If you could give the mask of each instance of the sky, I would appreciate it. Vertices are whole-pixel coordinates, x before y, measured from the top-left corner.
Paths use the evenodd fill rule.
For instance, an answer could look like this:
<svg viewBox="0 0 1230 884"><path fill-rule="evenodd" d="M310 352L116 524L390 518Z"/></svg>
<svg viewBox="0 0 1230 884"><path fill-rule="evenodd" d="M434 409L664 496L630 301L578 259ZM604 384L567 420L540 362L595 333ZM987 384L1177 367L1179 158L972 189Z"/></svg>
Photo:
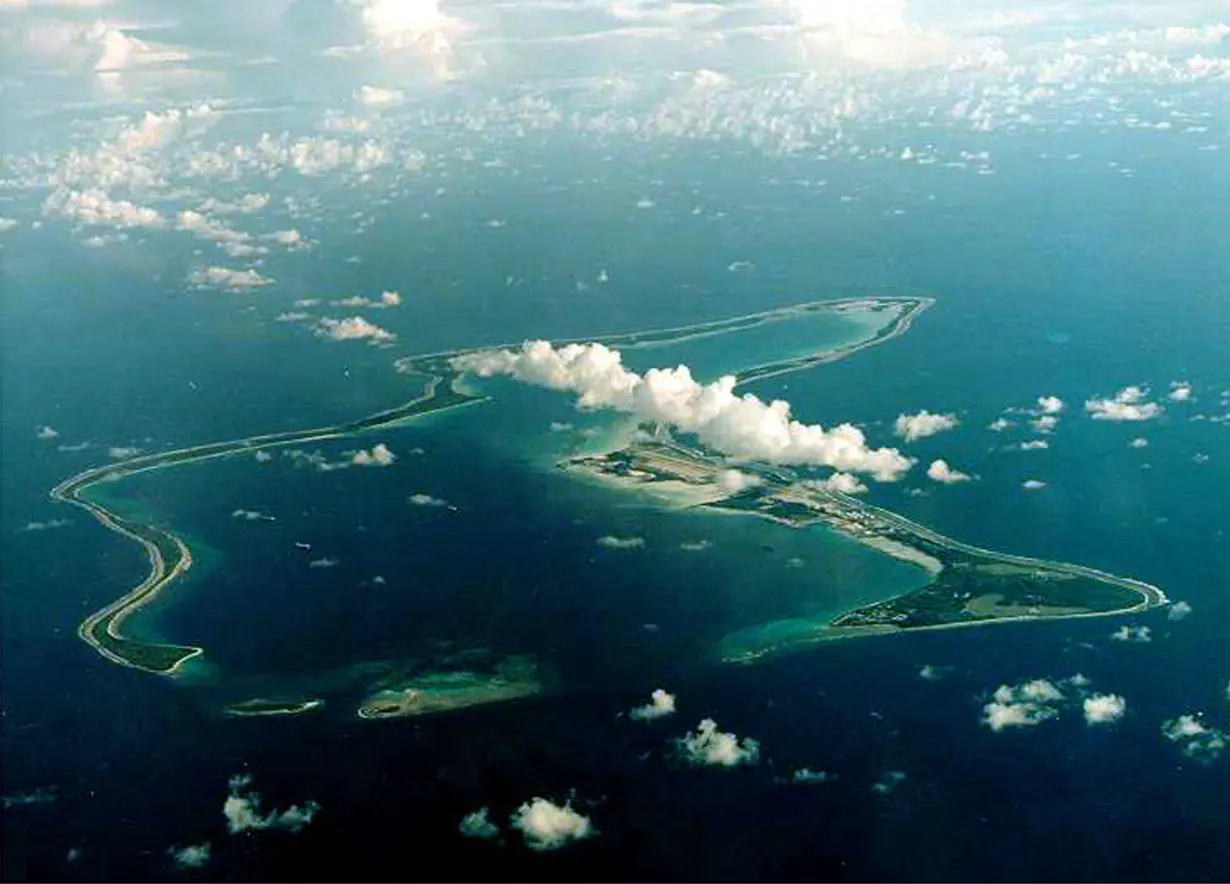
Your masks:
<svg viewBox="0 0 1230 884"><path fill-rule="evenodd" d="M770 155L845 155L912 163L944 163L989 173L995 161L984 136L1078 127L1158 130L1199 150L1221 149L1211 116L1223 108L1230 71L1230 16L1218 2L946 2L942 0L747 0L723 3L640 0L510 0L450 3L427 0L218 0L206 4L119 0L0 0L0 112L5 120L0 164L0 227L46 223L94 248L151 237L176 236L201 247L202 260L182 282L194 288L249 290L276 283L266 266L271 257L314 248L312 225L326 230L338 187L396 194L397 187L459 164L494 163L531 137L592 144L600 157L617 138L664 146L710 141ZM979 148L962 149L962 137L978 138Z"/></svg>

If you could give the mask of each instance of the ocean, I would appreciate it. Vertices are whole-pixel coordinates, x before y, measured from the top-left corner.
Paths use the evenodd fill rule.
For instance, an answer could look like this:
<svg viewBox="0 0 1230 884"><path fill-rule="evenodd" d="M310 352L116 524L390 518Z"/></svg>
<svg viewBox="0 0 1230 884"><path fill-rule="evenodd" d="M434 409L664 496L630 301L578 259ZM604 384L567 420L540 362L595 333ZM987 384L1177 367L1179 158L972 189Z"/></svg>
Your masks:
<svg viewBox="0 0 1230 884"><path fill-rule="evenodd" d="M1224 160L1131 132L1113 147L1138 157L1132 178L1107 165L1112 148L1075 132L996 145L995 175L844 159L758 158L754 177L699 150L637 157L635 173L538 169L546 183L470 170L465 199L422 220L434 183L385 208L373 233L338 237L274 270L279 287L241 295L177 289L191 255L135 242L94 253L48 229L15 231L6 238L2 463L3 795L51 794L55 799L4 808L6 879L485 879L1220 880L1230 873L1228 758L1201 764L1162 736L1162 722L1194 710L1230 729L1226 530L1230 527L1226 405L1230 211ZM955 538L996 550L1080 563L1155 583L1193 613L1013 625L839 642L748 666L714 665L705 654L731 628L830 611L918 583L914 570L840 539L736 517L664 510L642 497L562 474L550 461L599 418L575 412L567 395L494 382L506 407L480 405L354 439L309 446L333 461L382 440L400 457L391 468L319 471L279 454L269 464L240 456L131 477L116 493L190 537L199 565L134 627L206 648L205 664L172 681L109 664L75 637L76 624L143 574L140 550L46 496L52 485L124 445L152 450L360 417L414 395L394 356L533 338L572 338L681 325L803 302L868 294L925 295L937 299L904 336L829 365L751 384L751 393L788 399L800 420L864 425L872 444L891 444L894 417L923 408L957 413L958 429L907 446L922 462L904 483L873 486L870 499ZM539 656L550 688L539 697L433 717L361 722L353 709L375 679L469 647ZM1076 707L1037 727L992 732L979 718L996 686L1079 674L1127 700L1127 715L1113 726L1088 727ZM406 303L377 317L400 337L393 350L317 340L304 326L273 321L294 299L399 289ZM323 809L304 831L228 835L221 811L230 775L249 771L267 809L315 799ZM532 796L573 802L600 834L556 852L527 851L505 820ZM760 764L728 770L681 766L671 743L705 717L761 744ZM1141 424L1092 421L1083 401L1147 384L1157 400L1182 379L1196 395ZM985 425L1045 394L1068 403L1044 451L1007 450L1032 435L1019 426L994 434ZM220 705L276 691L329 697L323 709L299 717L234 719ZM505 831L502 843L462 838L460 817L484 805ZM626 714L660 686L678 696L677 715L638 723ZM210 866L176 872L168 847L210 842ZM926 481L921 471L936 456L978 478L952 487ZM1121 623L1151 627L1150 643L1111 641ZM601 535L645 538L643 549L602 549ZM824 784L787 783L802 766L831 774ZM458 511L407 503L418 492L453 503ZM232 518L235 508L276 515L274 522ZM61 517L71 525L25 531Z"/></svg>

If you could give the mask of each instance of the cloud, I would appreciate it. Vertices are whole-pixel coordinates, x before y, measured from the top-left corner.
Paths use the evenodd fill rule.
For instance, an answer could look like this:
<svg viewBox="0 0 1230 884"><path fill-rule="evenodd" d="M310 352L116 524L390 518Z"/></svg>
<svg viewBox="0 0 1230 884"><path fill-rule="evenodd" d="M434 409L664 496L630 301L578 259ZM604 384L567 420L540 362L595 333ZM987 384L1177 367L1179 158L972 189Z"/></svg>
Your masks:
<svg viewBox="0 0 1230 884"><path fill-rule="evenodd" d="M275 517L263 513L259 511L239 508L231 512L231 518L249 521L276 521Z"/></svg>
<svg viewBox="0 0 1230 884"><path fill-rule="evenodd" d="M173 847L168 849L167 853L178 868L199 868L207 864L211 858L211 846L208 842L203 844L180 847Z"/></svg>
<svg viewBox="0 0 1230 884"><path fill-rule="evenodd" d="M1090 726L1115 723L1122 718L1126 711L1126 701L1122 696L1113 694L1095 694L1084 699L1083 704L1083 711L1086 723Z"/></svg>
<svg viewBox="0 0 1230 884"><path fill-rule="evenodd" d="M135 204L127 200L113 198L103 190L94 188L83 191L60 188L51 193L43 203L42 210L44 215L56 214L83 225L106 226L124 229L141 227L158 228L165 226L166 220L157 210Z"/></svg>
<svg viewBox="0 0 1230 884"><path fill-rule="evenodd" d="M1062 399L1056 396L1050 395L1038 397L1036 404L1036 409L1037 413L1045 415L1053 415L1058 414L1064 410L1066 406Z"/></svg>
<svg viewBox="0 0 1230 884"><path fill-rule="evenodd" d="M588 838L598 834L589 818L573 810L569 801L562 807L540 797L536 797L524 804L511 816L510 825L521 832L527 846L534 850L543 851L558 849L570 843Z"/></svg>
<svg viewBox="0 0 1230 884"><path fill-rule="evenodd" d="M374 343L380 343L395 340L397 336L357 315L342 319L323 317L318 321L315 333L320 337L337 341L360 340L366 339Z"/></svg>
<svg viewBox="0 0 1230 884"><path fill-rule="evenodd" d="M134 457L138 455L142 452L142 448L135 446L113 446L108 448L108 457L117 460L122 460Z"/></svg>
<svg viewBox="0 0 1230 884"><path fill-rule="evenodd" d="M1189 401L1192 395L1193 389L1190 383L1183 381L1177 381L1171 383L1169 392L1166 397L1174 402L1179 403Z"/></svg>
<svg viewBox="0 0 1230 884"><path fill-rule="evenodd" d="M720 732L714 719L703 719L694 732L690 732L675 741L679 755L686 762L695 766L714 766L733 767L744 764L753 765L759 762L759 742L751 738L740 739L735 734Z"/></svg>
<svg viewBox="0 0 1230 884"><path fill-rule="evenodd" d="M1148 438L1138 437L1131 440L1129 444L1132 449L1142 449L1149 446Z"/></svg>
<svg viewBox="0 0 1230 884"><path fill-rule="evenodd" d="M223 807L223 814L227 821L228 831L232 834L253 830L280 829L296 833L300 831L310 823L320 808L319 804L310 800L304 806L293 805L282 811L275 810L262 816L260 810L261 796L250 789L252 778L248 775L238 775L231 778L228 783L229 793Z"/></svg>
<svg viewBox="0 0 1230 884"><path fill-rule="evenodd" d="M1171 741L1179 744L1187 757L1206 762L1215 761L1227 746L1227 736L1221 729L1204 724L1203 713L1196 712L1182 715L1175 719L1166 721L1161 728L1164 736Z"/></svg>
<svg viewBox="0 0 1230 884"><path fill-rule="evenodd" d="M325 558L313 559L308 564L308 568L316 570L331 569L340 565L340 560L336 558L324 557Z"/></svg>
<svg viewBox="0 0 1230 884"><path fill-rule="evenodd" d="M920 668L918 674L920 678L929 681L937 681L945 677L951 671L952 667L948 666L937 666L926 664Z"/></svg>
<svg viewBox="0 0 1230 884"><path fill-rule="evenodd" d="M1043 414L1031 420L1030 424L1033 429L1040 433L1050 433L1059 424L1059 418L1052 414Z"/></svg>
<svg viewBox="0 0 1230 884"><path fill-rule="evenodd" d="M37 429L36 436L39 440L50 441L59 437L59 433L52 427L48 425L44 425Z"/></svg>
<svg viewBox="0 0 1230 884"><path fill-rule="evenodd" d="M809 785L831 782L834 778L833 776L824 771L815 770L806 767L797 769L793 772L790 780L792 784Z"/></svg>
<svg viewBox="0 0 1230 884"><path fill-rule="evenodd" d="M630 537L621 537L613 535L605 535L597 539L597 544L607 549L618 550L625 550L640 549L645 546L645 538L636 536Z"/></svg>
<svg viewBox="0 0 1230 884"><path fill-rule="evenodd" d="M459 824L458 829L462 835L469 837L490 840L496 838L500 831L498 826L489 819L489 812L487 807L483 807L475 811L465 815Z"/></svg>
<svg viewBox="0 0 1230 884"><path fill-rule="evenodd" d="M385 443L381 442L373 446L370 451L361 449L354 453L351 459L352 464L358 466L388 467L396 460L396 455L389 449Z"/></svg>
<svg viewBox="0 0 1230 884"><path fill-rule="evenodd" d="M1044 439L1038 439L1034 440L1028 440L1021 443L1019 447L1021 451L1040 450L1044 450L1049 448L1049 442Z"/></svg>
<svg viewBox="0 0 1230 884"><path fill-rule="evenodd" d="M868 491L868 486L849 473L836 472L822 480L807 480L803 484L812 487L817 487L825 490L838 492L846 494L860 494Z"/></svg>
<svg viewBox="0 0 1230 884"><path fill-rule="evenodd" d="M996 732L1012 727L1035 726L1057 717L1060 712L1054 706L1065 698L1062 692L1054 683L1044 679L1035 679L1017 686L1001 685L992 696L992 701L983 706L982 723Z"/></svg>
<svg viewBox="0 0 1230 884"><path fill-rule="evenodd" d="M628 716L634 720L642 721L653 720L671 715L676 712L676 697L663 689L656 689L651 694L650 703L631 709Z"/></svg>
<svg viewBox="0 0 1230 884"><path fill-rule="evenodd" d="M734 469L727 469L719 472L715 479L716 484L725 494L733 495L748 489L760 486L763 482L760 476Z"/></svg>
<svg viewBox="0 0 1230 884"><path fill-rule="evenodd" d="M404 102L406 93L398 89L389 88L367 85L362 85L359 90L356 97L364 105L370 108L381 108L394 107Z"/></svg>
<svg viewBox="0 0 1230 884"><path fill-rule="evenodd" d="M1176 622L1183 620L1193 612L1193 608L1188 602L1180 600L1171 605L1167 613L1167 620Z"/></svg>
<svg viewBox="0 0 1230 884"><path fill-rule="evenodd" d="M1112 640L1133 643L1148 643L1152 641L1151 630L1149 626L1136 626L1123 625L1109 636Z"/></svg>
<svg viewBox="0 0 1230 884"><path fill-rule="evenodd" d="M684 541L679 544L680 550L691 552L701 552L710 549L713 545L711 541L703 539L698 541Z"/></svg>
<svg viewBox="0 0 1230 884"><path fill-rule="evenodd" d="M996 432L1000 432L1015 425L1013 421L1000 417L988 424L988 429Z"/></svg>
<svg viewBox="0 0 1230 884"><path fill-rule="evenodd" d="M29 532L52 530L71 525L72 521L68 519L54 518L46 521L38 521L30 520L18 530Z"/></svg>
<svg viewBox="0 0 1230 884"><path fill-rule="evenodd" d="M249 289L273 284L274 280L264 276L254 268L238 270L220 266L210 266L191 272L187 278L189 284L199 288L219 287L235 290Z"/></svg>
<svg viewBox="0 0 1230 884"><path fill-rule="evenodd" d="M891 795L897 788L902 783L907 779L907 775L903 772L899 771L887 771L878 781L871 786L871 791L877 795L886 796Z"/></svg>
<svg viewBox="0 0 1230 884"><path fill-rule="evenodd" d="M651 369L642 376L623 367L619 352L598 343L567 345L557 349L546 341L528 341L518 350L487 351L455 357L454 367L484 377L507 375L523 382L579 394L579 407L590 409L608 408L632 414L645 421L661 421L697 436L707 445L735 457L781 463L822 465L849 472L869 473L882 481L896 481L914 463L895 449L868 449L862 430L846 423L827 431L819 425L806 425L791 419L789 403L779 399L769 404L750 394L735 396L736 377L727 375L710 384L696 383L686 365L671 369Z"/></svg>
<svg viewBox="0 0 1230 884"><path fill-rule="evenodd" d="M439 508L449 506L448 501L423 492L418 492L409 496L408 502L415 506L431 508Z"/></svg>
<svg viewBox="0 0 1230 884"><path fill-rule="evenodd" d="M959 422L954 414L937 414L929 413L925 409L914 415L902 414L897 417L894 426L895 433L907 442L911 442L955 428Z"/></svg>
<svg viewBox="0 0 1230 884"><path fill-rule="evenodd" d="M1031 478L1026 480L1021 484L1023 488L1028 491L1039 490L1047 487L1047 483L1043 481Z"/></svg>
<svg viewBox="0 0 1230 884"><path fill-rule="evenodd" d="M1085 404L1086 411L1096 420L1123 421L1142 421L1155 418L1164 412L1162 407L1156 403L1144 401L1148 391L1136 386L1122 388L1113 398L1088 399Z"/></svg>
<svg viewBox="0 0 1230 884"><path fill-rule="evenodd" d="M937 459L930 464L927 470L927 476L934 481L945 484L951 484L970 481L972 477L970 475L954 469L943 459Z"/></svg>

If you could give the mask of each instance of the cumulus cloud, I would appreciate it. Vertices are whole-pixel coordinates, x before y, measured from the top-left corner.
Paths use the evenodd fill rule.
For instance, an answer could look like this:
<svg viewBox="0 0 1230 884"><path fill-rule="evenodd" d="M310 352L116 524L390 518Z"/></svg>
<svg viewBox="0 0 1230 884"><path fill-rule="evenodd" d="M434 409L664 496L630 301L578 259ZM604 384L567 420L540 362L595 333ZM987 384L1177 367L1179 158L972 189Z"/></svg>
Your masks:
<svg viewBox="0 0 1230 884"><path fill-rule="evenodd" d="M231 778L228 783L229 793L223 807L223 814L227 821L228 831L232 834L255 830L280 829L297 833L310 823L320 808L319 804L311 800L302 806L293 805L282 811L274 810L265 815L261 814L261 796L250 789L252 778L248 775L238 775Z"/></svg>
<svg viewBox="0 0 1230 884"><path fill-rule="evenodd" d="M1047 483L1043 481L1031 478L1026 480L1022 484L1022 486L1025 490L1030 491L1039 490L1047 487Z"/></svg>
<svg viewBox="0 0 1230 884"><path fill-rule="evenodd" d="M137 205L128 200L112 198L105 190L93 188L82 191L59 188L50 194L43 203L42 210L45 215L55 214L84 225L105 226L120 228L159 228L165 226L166 219L155 209Z"/></svg>
<svg viewBox="0 0 1230 884"><path fill-rule="evenodd" d="M1036 431L1040 433L1049 433L1055 429L1058 425L1059 419L1056 415L1050 414L1043 414L1036 417L1030 421L1030 426Z"/></svg>
<svg viewBox="0 0 1230 884"><path fill-rule="evenodd" d="M1091 726L1114 723L1121 719L1126 711L1126 701L1122 696L1113 694L1095 694L1084 699L1083 704L1083 712L1087 724Z"/></svg>
<svg viewBox="0 0 1230 884"><path fill-rule="evenodd" d="M59 433L52 427L48 425L45 425L37 429L36 433L36 437L40 440L48 441L53 440L59 437Z"/></svg>
<svg viewBox="0 0 1230 884"><path fill-rule="evenodd" d="M748 489L760 486L764 482L759 476L736 469L727 469L719 472L715 479L716 484L725 494L733 495Z"/></svg>
<svg viewBox="0 0 1230 884"><path fill-rule="evenodd" d="M671 715L676 712L676 696L662 689L656 689L651 694L650 702L646 704L632 709L629 713L630 718L640 721L653 720Z"/></svg>
<svg viewBox="0 0 1230 884"><path fill-rule="evenodd" d="M1013 421L1000 417L989 423L987 428L998 433L1015 425Z"/></svg>
<svg viewBox="0 0 1230 884"><path fill-rule="evenodd" d="M396 335L372 323L360 316L357 315L342 319L323 317L318 321L315 331L317 336L335 341L368 340L372 343L381 343L394 340Z"/></svg>
<svg viewBox="0 0 1230 884"><path fill-rule="evenodd" d="M1193 608L1188 602L1180 600L1170 606L1167 613L1167 619L1175 622L1183 620L1193 612Z"/></svg>
<svg viewBox="0 0 1230 884"><path fill-rule="evenodd" d="M1036 409L1037 413L1045 415L1053 415L1058 414L1064 410L1066 406L1062 399L1056 396L1050 395L1038 397L1036 404Z"/></svg>
<svg viewBox="0 0 1230 884"><path fill-rule="evenodd" d="M252 510L241 508L237 508L231 512L231 518L247 521L276 521L276 518L256 510Z"/></svg>
<svg viewBox="0 0 1230 884"><path fill-rule="evenodd" d="M927 470L927 476L934 481L945 484L953 484L972 480L971 476L953 468L944 459L937 459L930 464Z"/></svg>
<svg viewBox="0 0 1230 884"><path fill-rule="evenodd" d="M1135 626L1123 625L1109 636L1112 640L1133 643L1148 643L1152 641L1151 629L1147 626Z"/></svg>
<svg viewBox="0 0 1230 884"><path fill-rule="evenodd" d="M191 272L187 278L189 284L199 288L221 287L232 290L241 290L270 285L274 280L264 276L253 267L240 270L219 266L211 266Z"/></svg>
<svg viewBox="0 0 1230 884"><path fill-rule="evenodd" d="M712 719L703 719L695 730L676 740L676 746L680 757L686 762L695 766L712 766L733 767L744 764L753 765L759 762L759 742L751 738L741 739L734 734L719 731L717 723Z"/></svg>
<svg viewBox="0 0 1230 884"><path fill-rule="evenodd" d="M31 532L51 530L71 525L72 521L68 519L56 518L44 521L40 521L30 520L23 526L19 530L26 532Z"/></svg>
<svg viewBox="0 0 1230 884"><path fill-rule="evenodd" d="M408 498L408 502L415 506L430 508L439 508L449 506L448 501L423 492L418 492L413 494Z"/></svg>
<svg viewBox="0 0 1230 884"><path fill-rule="evenodd" d="M396 459L396 455L389 449L385 443L381 442L376 444L369 450L360 449L353 454L351 461L352 465L361 466L386 467L391 465Z"/></svg>
<svg viewBox="0 0 1230 884"><path fill-rule="evenodd" d="M794 770L790 780L793 784L807 785L818 784L830 782L834 777L826 772L821 770L815 770L806 767Z"/></svg>
<svg viewBox="0 0 1230 884"><path fill-rule="evenodd" d="M1132 449L1142 449L1148 447L1149 443L1147 438L1142 437L1138 437L1131 440L1129 444Z"/></svg>
<svg viewBox="0 0 1230 884"><path fill-rule="evenodd" d="M868 486L851 474L842 472L836 472L822 480L807 480L804 484L825 490L848 494L860 494L868 491Z"/></svg>
<svg viewBox="0 0 1230 884"><path fill-rule="evenodd" d="M735 395L735 376L725 376L710 384L696 383L686 365L671 369L651 369L642 376L623 367L619 352L598 343L572 344L556 348L546 341L529 341L517 350L488 351L455 357L454 367L484 377L503 375L551 389L578 393L580 408L608 408L632 414L645 421L660 421L696 435L707 445L732 456L771 462L822 465L849 472L869 473L881 481L894 481L910 468L912 461L895 449L869 449L862 431L847 423L828 430L819 425L805 425L791 418L789 403L780 399L768 404L751 394Z"/></svg>
<svg viewBox="0 0 1230 884"><path fill-rule="evenodd" d="M1017 686L1001 685L992 696L992 701L983 706L982 722L993 731L998 732L1010 727L1020 727L1035 726L1058 716L1059 712L1055 706L1065 698L1062 692L1054 683L1044 679L1035 679Z"/></svg>
<svg viewBox="0 0 1230 884"><path fill-rule="evenodd" d="M487 807L483 807L464 816L458 826L458 830L464 835L468 837L490 840L496 838L500 831L498 826L489 819L489 811Z"/></svg>
<svg viewBox="0 0 1230 884"><path fill-rule="evenodd" d="M397 106L405 100L405 93L398 89L367 85L362 85L359 90L356 97L361 103L370 108L384 108Z"/></svg>
<svg viewBox="0 0 1230 884"><path fill-rule="evenodd" d="M920 678L929 681L937 681L945 677L951 671L952 667L948 666L935 666L930 664L926 664L920 668L918 674Z"/></svg>
<svg viewBox="0 0 1230 884"><path fill-rule="evenodd" d="M607 549L618 550L625 550L640 549L645 546L645 539L639 536L625 537L621 537L613 535L604 535L596 541L598 545Z"/></svg>
<svg viewBox="0 0 1230 884"><path fill-rule="evenodd" d="M679 544L680 550L691 552L702 552L710 549L713 545L711 541L703 539L698 541L684 541Z"/></svg>
<svg viewBox="0 0 1230 884"><path fill-rule="evenodd" d="M886 796L891 795L908 777L904 772L898 771L887 771L871 787L871 791L877 795Z"/></svg>
<svg viewBox="0 0 1230 884"><path fill-rule="evenodd" d="M211 846L208 842L203 844L180 847L172 847L167 851L173 862L177 868L200 868L207 864L211 858Z"/></svg>
<svg viewBox="0 0 1230 884"><path fill-rule="evenodd" d="M1049 448L1049 442L1044 439L1038 439L1034 440L1028 440L1021 443L1019 447L1021 451L1040 450L1044 450Z"/></svg>
<svg viewBox="0 0 1230 884"><path fill-rule="evenodd" d="M597 832L589 818L572 809L571 802L567 802L561 807L544 798L536 797L524 804L511 816L510 826L521 832L527 846L538 851L554 850L573 842L594 836Z"/></svg>
<svg viewBox="0 0 1230 884"><path fill-rule="evenodd" d="M914 415L904 414L897 416L894 426L895 433L907 442L911 442L955 428L959 422L954 414L932 414L925 409Z"/></svg>
<svg viewBox="0 0 1230 884"><path fill-rule="evenodd" d="M142 451L141 447L133 446L112 446L108 448L108 457L112 459L119 460L127 459L139 455Z"/></svg>
<svg viewBox="0 0 1230 884"><path fill-rule="evenodd" d="M1193 391L1191 384L1185 381L1177 381L1171 383L1169 392L1167 398L1174 402L1186 402L1191 398Z"/></svg>
<svg viewBox="0 0 1230 884"><path fill-rule="evenodd" d="M1161 728L1164 736L1171 741L1179 744L1185 756L1201 761L1210 762L1216 760L1227 746L1227 736L1225 732L1204 722L1202 713L1196 712L1182 715L1175 719L1166 721Z"/></svg>
<svg viewBox="0 0 1230 884"><path fill-rule="evenodd" d="M1159 404L1146 401L1147 391L1137 386L1129 386L1120 390L1113 398L1095 398L1087 400L1085 404L1086 411L1096 420L1123 421L1143 421L1158 417L1164 411Z"/></svg>

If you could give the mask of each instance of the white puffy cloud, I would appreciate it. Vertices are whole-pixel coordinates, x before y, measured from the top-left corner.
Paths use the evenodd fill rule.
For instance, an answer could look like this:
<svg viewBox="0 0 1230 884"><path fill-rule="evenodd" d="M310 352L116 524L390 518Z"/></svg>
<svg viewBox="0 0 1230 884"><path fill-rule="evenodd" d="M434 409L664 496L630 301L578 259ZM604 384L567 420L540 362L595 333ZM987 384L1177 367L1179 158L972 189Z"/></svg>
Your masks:
<svg viewBox="0 0 1230 884"><path fill-rule="evenodd" d="M1190 383L1183 381L1171 382L1169 394L1168 392L1167 398L1174 402L1186 402L1192 397L1193 389Z"/></svg>
<svg viewBox="0 0 1230 884"><path fill-rule="evenodd" d="M48 441L53 440L59 437L59 433L52 427L48 425L45 425L38 428L36 432L36 437L40 440Z"/></svg>
<svg viewBox="0 0 1230 884"><path fill-rule="evenodd" d="M1030 422L1031 427L1036 431L1042 433L1049 433L1057 427L1060 418L1053 414L1042 414L1032 419Z"/></svg>
<svg viewBox="0 0 1230 884"><path fill-rule="evenodd" d="M510 823L511 827L521 832L527 846L538 851L554 850L573 842L588 838L598 834L589 818L572 809L571 802L567 802L561 807L544 798L536 797L524 804L511 816Z"/></svg>
<svg viewBox="0 0 1230 884"><path fill-rule="evenodd" d="M251 510L242 508L238 508L232 511L231 516L234 519L246 521L276 521L275 517L256 510Z"/></svg>
<svg viewBox="0 0 1230 884"><path fill-rule="evenodd" d="M320 808L319 804L311 800L302 806L294 805L282 811L274 810L265 815L261 814L261 796L250 789L252 778L248 775L238 775L231 778L228 784L229 793L223 807L223 814L227 821L228 831L232 834L253 830L261 830L275 828L297 833L310 823Z"/></svg>
<svg viewBox="0 0 1230 884"><path fill-rule="evenodd" d="M676 746L681 758L688 763L697 766L713 766L732 767L745 764L756 764L759 759L759 742L751 738L741 739L734 734L719 731L717 723L712 719L703 719L695 730L676 740Z"/></svg>
<svg viewBox="0 0 1230 884"><path fill-rule="evenodd" d="M1049 443L1046 439L1026 440L1019 444L1019 449L1023 451L1038 450L1044 450L1049 448Z"/></svg>
<svg viewBox="0 0 1230 884"><path fill-rule="evenodd" d="M323 317L318 320L315 332L317 336L336 341L367 340L373 343L380 343L394 340L396 335L374 324L360 316L357 315L341 319Z"/></svg>
<svg viewBox="0 0 1230 884"><path fill-rule="evenodd" d="M613 535L604 535L596 541L598 545L607 549L618 550L625 550L640 549L645 546L645 539L639 536L625 537L621 537Z"/></svg>
<svg viewBox="0 0 1230 884"><path fill-rule="evenodd" d="M836 472L822 480L807 480L803 484L820 488L826 490L847 494L860 494L868 491L868 487L857 478L849 473Z"/></svg>
<svg viewBox="0 0 1230 884"><path fill-rule="evenodd" d="M238 270L220 266L211 266L191 272L187 279L188 283L199 288L220 287L232 290L242 290L271 285L274 280L264 276L254 268Z"/></svg>
<svg viewBox="0 0 1230 884"><path fill-rule="evenodd" d="M1045 415L1053 415L1058 414L1065 409L1065 403L1059 397L1051 395L1045 395L1037 399L1036 409L1037 413Z"/></svg>
<svg viewBox="0 0 1230 884"><path fill-rule="evenodd" d="M1151 629L1147 626L1135 626L1123 625L1109 636L1112 640L1131 643L1148 643L1152 641Z"/></svg>
<svg viewBox="0 0 1230 884"><path fill-rule="evenodd" d="M727 469L719 472L715 479L716 484L725 494L733 495L748 489L760 486L764 482L759 476L736 469Z"/></svg>
<svg viewBox="0 0 1230 884"><path fill-rule="evenodd" d="M351 459L352 464L358 466L388 467L396 460L396 455L389 449L385 443L381 442L376 444L369 450L360 449L354 453Z"/></svg>
<svg viewBox="0 0 1230 884"><path fill-rule="evenodd" d="M405 94L402 90L368 85L362 85L359 90L356 97L364 105L371 108L383 108L396 106L405 101Z"/></svg>
<svg viewBox="0 0 1230 884"><path fill-rule="evenodd" d="M1055 705L1064 699L1062 691L1052 682L1042 679L1035 679L1017 686L1001 685L992 696L992 701L983 706L982 722L996 732L1011 727L1035 726L1057 717L1059 712Z"/></svg>
<svg viewBox="0 0 1230 884"><path fill-rule="evenodd" d="M168 854L177 868L201 868L210 861L212 852L210 843L204 843L199 845L191 845L183 847L175 847L168 849Z"/></svg>
<svg viewBox="0 0 1230 884"><path fill-rule="evenodd" d="M1167 619L1174 622L1180 621L1186 618L1193 612L1193 608L1191 604L1185 601L1180 600L1170 606L1167 613Z"/></svg>
<svg viewBox="0 0 1230 884"><path fill-rule="evenodd" d="M1216 760L1227 746L1227 736L1225 732L1204 722L1202 713L1197 712L1182 715L1175 719L1166 721L1162 727L1162 732L1167 739L1180 745L1184 754L1193 759L1208 762Z"/></svg>
<svg viewBox="0 0 1230 884"><path fill-rule="evenodd" d="M423 492L419 492L409 496L408 500L412 505L421 507L436 508L446 507L450 504L445 500Z"/></svg>
<svg viewBox="0 0 1230 884"><path fill-rule="evenodd" d="M1022 486L1025 490L1030 491L1039 490L1047 487L1047 483L1041 480L1033 479L1026 479L1022 484Z"/></svg>
<svg viewBox="0 0 1230 884"><path fill-rule="evenodd" d="M529 341L517 350L484 351L454 358L454 367L484 377L501 375L556 390L577 392L581 408L609 408L633 414L642 420L661 421L698 436L705 444L735 457L781 463L822 465L849 472L869 473L881 481L896 481L913 463L896 449L868 449L863 431L847 423L828 430L791 419L790 404L781 399L768 404L751 394L735 395L736 378L727 375L710 384L696 383L686 365L671 369L651 369L642 376L623 367L619 352L599 343L572 344L556 348L546 341Z"/></svg>
<svg viewBox="0 0 1230 884"><path fill-rule="evenodd" d="M971 476L953 468L944 459L937 459L930 464L927 470L927 476L934 481L945 484L953 484L972 480Z"/></svg>
<svg viewBox="0 0 1230 884"><path fill-rule="evenodd" d="M483 807L475 811L465 815L459 824L458 829L464 836L488 840L498 837L500 831L498 826L489 819L489 811L487 807Z"/></svg>
<svg viewBox="0 0 1230 884"><path fill-rule="evenodd" d="M914 415L904 414L897 416L894 426L895 433L907 442L911 442L955 428L959 422L954 414L932 414L925 409Z"/></svg>
<svg viewBox="0 0 1230 884"><path fill-rule="evenodd" d="M1096 420L1123 421L1143 421L1158 417L1164 411L1159 404L1146 401L1147 391L1137 386L1129 386L1122 389L1113 397L1100 399L1096 398L1087 400L1085 404L1086 411Z"/></svg>
<svg viewBox="0 0 1230 884"><path fill-rule="evenodd" d="M58 215L81 224L119 228L160 228L166 226L166 219L155 209L135 204L128 200L114 198L102 189L92 188L83 191L60 188L50 194L43 203L42 210L45 215Z"/></svg>
<svg viewBox="0 0 1230 884"><path fill-rule="evenodd" d="M987 428L995 432L1000 432L1015 425L1014 422L1003 417L999 417L990 423Z"/></svg>
<svg viewBox="0 0 1230 884"><path fill-rule="evenodd" d="M1113 694L1095 694L1084 699L1083 704L1083 711L1086 722L1090 726L1113 723L1122 718L1126 711L1126 701L1122 696Z"/></svg>
<svg viewBox="0 0 1230 884"><path fill-rule="evenodd" d="M674 714L676 710L676 696L662 689L656 689L651 694L650 702L644 705L633 708L628 714L631 719L640 721L653 720Z"/></svg>
<svg viewBox="0 0 1230 884"><path fill-rule="evenodd" d="M830 782L834 779L833 775L821 770L813 770L807 767L794 770L789 781L795 784L806 785L818 784Z"/></svg>
<svg viewBox="0 0 1230 884"><path fill-rule="evenodd" d="M1131 440L1129 444L1132 449L1142 449L1148 447L1149 443L1147 438L1142 437L1138 437Z"/></svg>

